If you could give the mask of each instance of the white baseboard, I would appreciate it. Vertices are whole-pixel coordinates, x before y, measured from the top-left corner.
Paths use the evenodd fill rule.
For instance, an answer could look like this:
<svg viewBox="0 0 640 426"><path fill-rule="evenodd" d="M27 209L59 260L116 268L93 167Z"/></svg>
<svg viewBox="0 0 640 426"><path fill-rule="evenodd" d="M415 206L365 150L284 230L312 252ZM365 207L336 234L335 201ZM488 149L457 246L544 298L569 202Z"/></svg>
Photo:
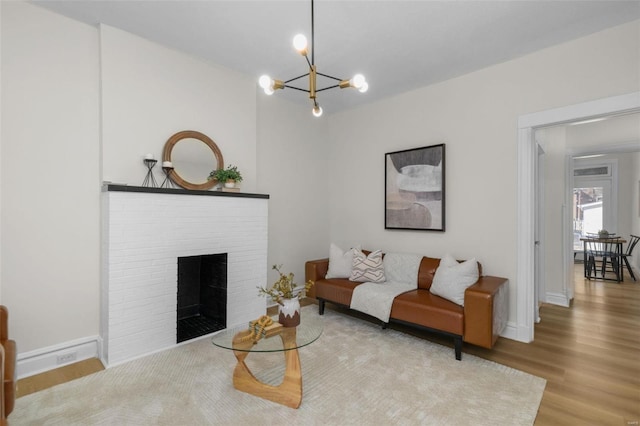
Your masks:
<svg viewBox="0 0 640 426"><path fill-rule="evenodd" d="M507 338L513 340L518 340L517 338L518 334L517 331L517 327L514 323L508 322L504 329L500 335L502 337Z"/></svg>
<svg viewBox="0 0 640 426"><path fill-rule="evenodd" d="M92 358L100 358L102 343L100 336L95 336L75 340L44 348L24 353L17 354L17 377L20 379L51 370L80 361Z"/></svg>
<svg viewBox="0 0 640 426"><path fill-rule="evenodd" d="M546 296L546 303L557 305L564 307L569 307L570 305L570 301L567 296L566 294L559 293L555 293L547 292L545 296Z"/></svg>

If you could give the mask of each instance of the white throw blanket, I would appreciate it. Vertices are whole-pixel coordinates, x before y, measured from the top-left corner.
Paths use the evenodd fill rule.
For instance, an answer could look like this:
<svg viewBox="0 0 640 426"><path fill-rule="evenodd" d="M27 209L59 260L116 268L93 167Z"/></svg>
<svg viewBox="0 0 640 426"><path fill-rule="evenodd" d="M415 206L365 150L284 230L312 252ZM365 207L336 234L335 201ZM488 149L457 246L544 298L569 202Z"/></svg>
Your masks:
<svg viewBox="0 0 640 426"><path fill-rule="evenodd" d="M389 253L384 258L385 277L387 281L380 283L374 283L370 282L359 285L355 288L352 297L350 308L367 314L375 317L386 323L389 319L394 298L403 293L417 288L417 279L418 271L422 256L416 255Z"/></svg>

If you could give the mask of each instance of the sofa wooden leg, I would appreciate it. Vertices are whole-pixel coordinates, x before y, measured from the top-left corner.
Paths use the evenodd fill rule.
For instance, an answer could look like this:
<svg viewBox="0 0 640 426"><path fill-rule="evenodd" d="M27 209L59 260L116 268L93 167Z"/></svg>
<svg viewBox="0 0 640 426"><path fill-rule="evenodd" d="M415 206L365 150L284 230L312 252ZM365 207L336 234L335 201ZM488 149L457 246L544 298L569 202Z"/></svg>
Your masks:
<svg viewBox="0 0 640 426"><path fill-rule="evenodd" d="M455 356L456 360L460 361L461 359L462 340L462 336L457 336L453 338L455 339L454 340Z"/></svg>
<svg viewBox="0 0 640 426"><path fill-rule="evenodd" d="M388 324L389 323L384 322L383 321L381 325L383 330L387 328Z"/></svg>
<svg viewBox="0 0 640 426"><path fill-rule="evenodd" d="M318 303L319 315L324 315L325 302L326 301L322 299L318 299Z"/></svg>

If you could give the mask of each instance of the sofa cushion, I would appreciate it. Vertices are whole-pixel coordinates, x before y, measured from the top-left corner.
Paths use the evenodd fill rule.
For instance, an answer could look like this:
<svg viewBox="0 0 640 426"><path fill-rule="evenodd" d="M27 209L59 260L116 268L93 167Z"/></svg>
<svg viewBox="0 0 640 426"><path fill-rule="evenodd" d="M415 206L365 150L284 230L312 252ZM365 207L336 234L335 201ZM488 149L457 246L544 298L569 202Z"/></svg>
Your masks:
<svg viewBox="0 0 640 426"><path fill-rule="evenodd" d="M430 291L433 294L444 298L461 306L464 306L464 296L465 290L476 282L479 277L477 262L474 258L458 264L457 260L450 255L445 255L441 260L438 268L436 271Z"/></svg>
<svg viewBox="0 0 640 426"><path fill-rule="evenodd" d="M316 298L330 301L334 303L346 306L350 306L354 289L363 283L350 281L347 279L324 279L316 282L313 287L316 291Z"/></svg>
<svg viewBox="0 0 640 426"><path fill-rule="evenodd" d="M390 317L394 319L458 335L463 335L464 331L464 308L454 303L432 294L428 290L420 289L416 289L402 294L396 297L392 306Z"/></svg>
<svg viewBox="0 0 640 426"><path fill-rule="evenodd" d="M348 278L351 276L353 260L353 250L344 251L335 244L331 243L329 257L329 267L325 278Z"/></svg>
<svg viewBox="0 0 640 426"><path fill-rule="evenodd" d="M377 250L368 255L365 255L361 250L353 249L353 265L350 280L356 282L384 282L385 280L382 250Z"/></svg>

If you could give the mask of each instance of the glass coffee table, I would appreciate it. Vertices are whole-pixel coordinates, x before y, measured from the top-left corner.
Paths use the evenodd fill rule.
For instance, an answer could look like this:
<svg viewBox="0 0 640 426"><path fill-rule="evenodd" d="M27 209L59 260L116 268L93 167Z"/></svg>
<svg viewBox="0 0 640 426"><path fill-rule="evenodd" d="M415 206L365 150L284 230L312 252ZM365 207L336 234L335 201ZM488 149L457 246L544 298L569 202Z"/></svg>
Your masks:
<svg viewBox="0 0 640 426"><path fill-rule="evenodd" d="M237 361L233 376L234 387L239 390L293 408L299 408L302 398L302 375L298 349L314 342L319 338L323 330L323 322L321 317L314 312L306 311L301 317L301 323L296 327L283 327L277 321L277 316L271 318L273 323L262 330L261 325L255 325L255 329L261 331L262 338L254 342L256 333L251 330L248 324L221 331L212 337L212 342L215 346L233 351ZM282 384L275 386L261 382L254 376L245 363L246 358L251 352L255 353L276 352L283 352L285 360L285 371Z"/></svg>

